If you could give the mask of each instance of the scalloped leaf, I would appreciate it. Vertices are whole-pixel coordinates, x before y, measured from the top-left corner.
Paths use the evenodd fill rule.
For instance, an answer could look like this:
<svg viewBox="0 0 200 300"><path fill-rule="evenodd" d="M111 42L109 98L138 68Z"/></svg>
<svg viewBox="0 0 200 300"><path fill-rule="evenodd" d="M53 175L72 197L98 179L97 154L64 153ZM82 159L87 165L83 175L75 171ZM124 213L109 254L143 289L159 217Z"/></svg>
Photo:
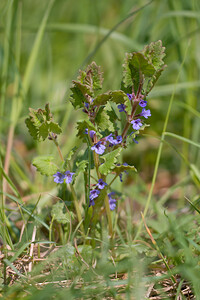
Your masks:
<svg viewBox="0 0 200 300"><path fill-rule="evenodd" d="M97 90L102 89L103 78L102 74L103 74L100 69L100 66L97 66L97 65L94 61L87 67L85 80L87 83L92 89L93 90Z"/></svg>
<svg viewBox="0 0 200 300"><path fill-rule="evenodd" d="M107 175L111 170L115 168L115 163L117 162L117 158L120 154L122 150L122 148L118 148L114 150L113 151L102 156L100 157L103 158L105 162L99 166L99 172L104 175Z"/></svg>
<svg viewBox="0 0 200 300"><path fill-rule="evenodd" d="M119 126L118 128L117 123L116 121L120 121L119 117L118 116L115 111L110 102L108 102L104 108L104 109L109 117L109 118L111 122L114 127L114 131L111 132L117 131L119 130ZM110 131L110 129L108 128L106 129L109 129L109 133Z"/></svg>
<svg viewBox="0 0 200 300"><path fill-rule="evenodd" d="M162 68L157 71L156 72L147 83L146 87L144 88L145 92L145 97L147 96L154 86L159 78L164 69L168 66L164 65Z"/></svg>
<svg viewBox="0 0 200 300"><path fill-rule="evenodd" d="M139 130L135 131L131 134L131 137L130 134L133 130L132 128L129 128L129 133L127 137L126 144L127 147L131 142L132 144L133 139L135 139L137 135L139 135L141 130L142 132L145 128L151 126L148 124L143 124L140 128Z"/></svg>
<svg viewBox="0 0 200 300"><path fill-rule="evenodd" d="M137 170L134 166L126 165L128 166L124 165L119 165L121 166L115 166L115 167L112 171L119 175L121 173L125 171L129 172L127 171L132 171L137 172Z"/></svg>
<svg viewBox="0 0 200 300"><path fill-rule="evenodd" d="M68 168L68 163L71 159L72 160L73 155L74 155L78 148L76 145L75 147L73 147L71 151L67 154L64 160L64 162L63 166L64 170Z"/></svg>
<svg viewBox="0 0 200 300"><path fill-rule="evenodd" d="M111 123L110 118L109 116L104 108L105 107L101 107L98 112L95 118L95 121L97 125L100 130L105 131L103 130L109 129L110 132L114 132L115 130L115 129L112 122Z"/></svg>
<svg viewBox="0 0 200 300"><path fill-rule="evenodd" d="M49 121L51 120L53 116L52 115L50 111L49 103L48 102L45 106L45 110L44 113L46 117L46 120Z"/></svg>
<svg viewBox="0 0 200 300"><path fill-rule="evenodd" d="M46 122L42 124L38 129L38 136L40 140L40 137L43 141L44 140L48 137L49 131L49 124L47 124Z"/></svg>
<svg viewBox="0 0 200 300"><path fill-rule="evenodd" d="M145 46L142 52L148 60L154 67L156 70L160 69L163 65L164 64L163 59L164 58L166 54L165 53L165 47L162 46L162 42L163 41L159 40L158 41L150 43L150 44Z"/></svg>
<svg viewBox="0 0 200 300"><path fill-rule="evenodd" d="M121 104L125 102L127 99L127 95L124 91L120 90L117 90L110 92L111 97L110 101L111 101L117 104Z"/></svg>
<svg viewBox="0 0 200 300"><path fill-rule="evenodd" d="M77 129L78 131L77 136L83 139L85 139L86 135L85 133L85 129L88 128L89 131L92 130L96 131L96 127L88 120L84 120L77 122Z"/></svg>
<svg viewBox="0 0 200 300"><path fill-rule="evenodd" d="M84 102L88 102L88 96L90 97L94 96L93 95L90 89L85 85L77 81L71 81L73 82L73 86L71 88L72 94L70 100L75 109L79 108L84 107Z"/></svg>
<svg viewBox="0 0 200 300"><path fill-rule="evenodd" d="M65 224L70 222L70 213L68 212L64 213L63 211L64 207L64 202L58 202L52 206L51 214L52 218L58 222L58 223Z"/></svg>
<svg viewBox="0 0 200 300"><path fill-rule="evenodd" d="M81 81L80 82L88 87L92 93L97 90L102 89L103 78L102 74L103 74L100 69L100 66L96 66L98 65L94 61L87 67L86 71L79 71L79 74L78 81Z"/></svg>
<svg viewBox="0 0 200 300"><path fill-rule="evenodd" d="M104 93L97 96L92 103L92 106L96 106L105 105L109 100L110 102L111 97L110 92L106 92L108 93Z"/></svg>
<svg viewBox="0 0 200 300"><path fill-rule="evenodd" d="M49 125L49 131L55 133L55 134L59 134L62 133L62 130L58 123L52 122L50 122Z"/></svg>
<svg viewBox="0 0 200 300"><path fill-rule="evenodd" d="M40 127L45 120L46 118L43 117L45 116L44 113L45 111L41 109L36 110L32 108L29 108L29 113L30 119L34 125L34 126L39 127Z"/></svg>
<svg viewBox="0 0 200 300"><path fill-rule="evenodd" d="M31 122L30 118L26 118L25 121L25 123L31 136L32 136L34 140L37 140L38 138L38 130L34 125L32 121Z"/></svg>
<svg viewBox="0 0 200 300"><path fill-rule="evenodd" d="M52 156L39 156L35 158L34 157L32 164L37 168L37 172L38 171L43 175L51 176L57 172L59 168L58 167L54 162L53 163L54 157Z"/></svg>
<svg viewBox="0 0 200 300"><path fill-rule="evenodd" d="M80 162L76 162L77 169L76 170L75 176L76 176L80 173L84 173L87 167L88 163L88 161L86 160L81 160Z"/></svg>
<svg viewBox="0 0 200 300"><path fill-rule="evenodd" d="M30 113L29 114L29 118L25 119L25 123L29 131L29 132L34 139L39 141L44 140L48 137L49 133L51 133L60 134L62 131L60 127L57 123L53 122L53 117L50 111L49 104L45 104L45 110L41 109L37 109L37 110L30 108L29 109Z"/></svg>
<svg viewBox="0 0 200 300"><path fill-rule="evenodd" d="M133 86L135 94L137 93L139 86L143 84L145 77L149 77L154 75L155 71L155 69L153 65L149 63L147 58L142 53L138 52L134 52L132 53L127 55L125 60L125 64L122 66L124 67L123 78L124 86L127 87L129 86Z"/></svg>

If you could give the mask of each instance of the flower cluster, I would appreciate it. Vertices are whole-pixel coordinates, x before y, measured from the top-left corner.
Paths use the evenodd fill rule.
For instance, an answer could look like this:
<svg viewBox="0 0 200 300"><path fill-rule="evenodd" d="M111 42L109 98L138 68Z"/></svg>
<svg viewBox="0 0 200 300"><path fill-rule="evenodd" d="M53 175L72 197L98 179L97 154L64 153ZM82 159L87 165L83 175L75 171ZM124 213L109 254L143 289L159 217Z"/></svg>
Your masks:
<svg viewBox="0 0 200 300"><path fill-rule="evenodd" d="M122 137L123 136L119 135L115 138L114 139L112 132L111 134L105 137L104 140L101 140L96 143L96 144L91 147L91 150L95 151L96 153L101 155L102 154L105 152L107 146L110 147L117 145L121 143L122 143Z"/></svg>
<svg viewBox="0 0 200 300"><path fill-rule="evenodd" d="M112 198L112 196L116 193L112 192L108 194L109 202L110 210L114 210L116 207L116 199Z"/></svg>
<svg viewBox="0 0 200 300"><path fill-rule="evenodd" d="M107 184L107 183L102 180L104 179L99 179L97 184L96 185L95 189L94 189L90 191L90 195L89 197L90 201L89 206L93 206L95 205L95 201L94 201L99 195L101 190L103 190ZM114 210L116 206L116 199L113 199L112 197L114 194L114 192L112 192L108 194L110 209L110 210Z"/></svg>
<svg viewBox="0 0 200 300"><path fill-rule="evenodd" d="M92 206L90 205L94 206L95 202L94 201L95 197L96 199L100 193L100 190L104 189L105 186L107 186L107 183L102 180L104 179L99 179L97 185L96 183L96 188L90 191L90 197L89 195L90 202L89 206Z"/></svg>
<svg viewBox="0 0 200 300"><path fill-rule="evenodd" d="M62 184L65 180L66 183L71 183L73 178L72 177L74 173L75 175L75 173L68 171L67 170L64 174L60 172L57 172L57 173L53 175L54 179L54 182Z"/></svg>
<svg viewBox="0 0 200 300"><path fill-rule="evenodd" d="M139 106L143 108L141 113L135 116L135 120L134 118L131 122L133 129L137 131L138 130L142 127L142 120L139 118L137 117L144 117L146 119L151 116L151 113L149 109L147 111L145 108L147 105L147 101L143 99L145 97L141 94L136 97L134 93L132 94L127 94L129 100L134 102L135 101L139 102ZM118 105L119 112L123 112L127 113L125 109L127 105L121 104Z"/></svg>

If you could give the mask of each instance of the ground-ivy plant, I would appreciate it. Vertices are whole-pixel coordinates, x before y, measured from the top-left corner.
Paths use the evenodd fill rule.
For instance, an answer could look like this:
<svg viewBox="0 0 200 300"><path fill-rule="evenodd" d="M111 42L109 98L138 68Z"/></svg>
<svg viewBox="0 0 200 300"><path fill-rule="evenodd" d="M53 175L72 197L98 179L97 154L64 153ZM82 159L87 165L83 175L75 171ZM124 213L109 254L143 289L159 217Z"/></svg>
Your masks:
<svg viewBox="0 0 200 300"><path fill-rule="evenodd" d="M57 137L62 131L59 125L55 123L48 104L42 109L34 109L30 108L30 112L29 116L26 120L26 124L32 137L38 141L49 139L56 145L60 156L60 163L56 164L54 156L50 155L37 157L33 160L33 164L40 173L52 177L52 181L59 185L68 185L73 197L73 201L76 214L83 236L90 228L93 233L96 225L101 219L102 214L106 212L108 223L110 236L113 236L112 215L112 211L115 210L118 200L112 188L113 183L118 177L122 182L122 174L129 172L136 172L135 167L129 165L125 162L121 164L117 163L119 158L123 153L123 150L128 147L131 143L138 143L137 139L141 132L145 127L150 126L145 122L151 115L147 99L149 94L165 67L163 60L165 53L165 49L162 45L161 40L148 45L140 52L134 52L126 54L123 66L121 89L104 93L101 93L103 81L103 74L100 67L93 61L84 71L80 70L77 80L73 80L71 90L72 94L70 100L75 110L82 110L83 119L77 122L77 135L86 146L85 159L76 163L72 171L70 162L78 148L74 147L65 157L62 153L57 141ZM78 175L84 173L85 187L86 192L85 195L84 215L82 215L75 188L75 182ZM63 212L63 205L53 208L53 215L55 219L68 221ZM111 178L110 173L112 177L109 182L107 177Z"/></svg>

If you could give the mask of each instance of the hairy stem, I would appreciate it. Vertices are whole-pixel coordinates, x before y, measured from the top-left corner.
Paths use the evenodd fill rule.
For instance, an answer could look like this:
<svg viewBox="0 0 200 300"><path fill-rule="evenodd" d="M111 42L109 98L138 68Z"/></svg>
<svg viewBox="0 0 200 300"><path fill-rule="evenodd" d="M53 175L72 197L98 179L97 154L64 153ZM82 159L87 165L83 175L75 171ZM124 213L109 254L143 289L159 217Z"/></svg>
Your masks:
<svg viewBox="0 0 200 300"><path fill-rule="evenodd" d="M133 104L131 113L130 120L132 120L136 111L137 107L139 103L138 99L137 101L136 99ZM128 120L126 124L122 133L122 141L126 135L128 130L130 126L130 121Z"/></svg>

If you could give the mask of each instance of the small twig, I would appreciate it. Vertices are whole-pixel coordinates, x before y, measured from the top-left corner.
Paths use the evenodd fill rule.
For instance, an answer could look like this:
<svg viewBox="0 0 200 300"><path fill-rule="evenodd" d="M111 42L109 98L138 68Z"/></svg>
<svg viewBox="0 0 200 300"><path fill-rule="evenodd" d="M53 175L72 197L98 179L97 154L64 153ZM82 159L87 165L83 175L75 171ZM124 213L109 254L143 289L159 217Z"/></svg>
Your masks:
<svg viewBox="0 0 200 300"><path fill-rule="evenodd" d="M77 254L80 258L81 260L87 267L89 270L90 267L87 263L87 261L86 263L79 251L77 245L77 241L75 237L74 242L74 244Z"/></svg>
<svg viewBox="0 0 200 300"><path fill-rule="evenodd" d="M36 233L36 226L34 226L33 231L32 238L31 242L32 242L30 246L30 257L32 257L33 256L34 244L33 242L35 241ZM33 262L32 261L29 263L28 270L30 273L32 270L32 266Z"/></svg>
<svg viewBox="0 0 200 300"><path fill-rule="evenodd" d="M19 241L20 242L21 242L23 234L25 227L25 223L23 221L23 223L20 234Z"/></svg>

